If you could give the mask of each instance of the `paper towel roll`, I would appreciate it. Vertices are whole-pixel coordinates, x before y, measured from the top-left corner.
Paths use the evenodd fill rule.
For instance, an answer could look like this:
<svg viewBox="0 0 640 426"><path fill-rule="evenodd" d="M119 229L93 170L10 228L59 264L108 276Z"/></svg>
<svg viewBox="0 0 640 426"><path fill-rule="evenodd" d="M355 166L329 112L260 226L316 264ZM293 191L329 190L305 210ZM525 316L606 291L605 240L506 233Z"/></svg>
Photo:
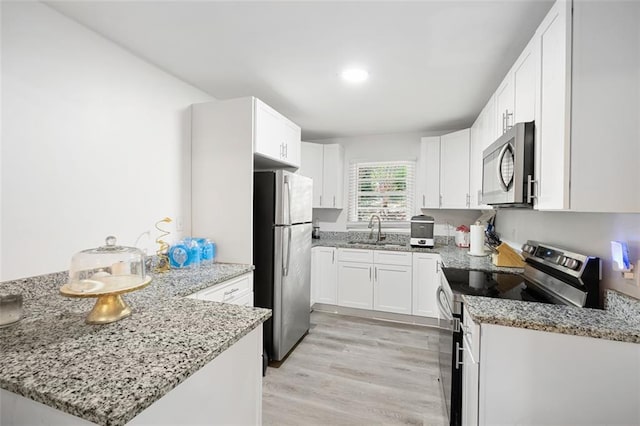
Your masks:
<svg viewBox="0 0 640 426"><path fill-rule="evenodd" d="M485 237L484 232L484 227L480 225L471 225L470 230L470 248L469 253L473 255L482 255L485 253L484 244Z"/></svg>

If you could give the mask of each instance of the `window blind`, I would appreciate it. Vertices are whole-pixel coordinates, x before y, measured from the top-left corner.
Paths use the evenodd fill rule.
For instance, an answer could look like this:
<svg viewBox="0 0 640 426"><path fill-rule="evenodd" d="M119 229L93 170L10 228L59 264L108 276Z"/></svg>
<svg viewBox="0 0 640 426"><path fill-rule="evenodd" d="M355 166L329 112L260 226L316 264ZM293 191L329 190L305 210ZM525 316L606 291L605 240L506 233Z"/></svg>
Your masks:
<svg viewBox="0 0 640 426"><path fill-rule="evenodd" d="M369 222L371 215L378 215L384 222L402 222L409 221L413 212L415 173L415 161L392 161L390 162L354 162L350 164L349 177L349 203L348 207L349 223Z"/></svg>

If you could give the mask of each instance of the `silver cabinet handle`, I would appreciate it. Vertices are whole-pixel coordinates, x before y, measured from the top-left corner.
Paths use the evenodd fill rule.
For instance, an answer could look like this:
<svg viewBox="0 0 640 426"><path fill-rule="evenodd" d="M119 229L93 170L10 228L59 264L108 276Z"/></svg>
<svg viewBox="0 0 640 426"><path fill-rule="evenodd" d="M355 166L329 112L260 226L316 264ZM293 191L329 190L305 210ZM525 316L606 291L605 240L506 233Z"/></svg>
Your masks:
<svg viewBox="0 0 640 426"><path fill-rule="evenodd" d="M437 261L436 264L436 273L440 273L441 270L440 267L441 266L440 261Z"/></svg>
<svg viewBox="0 0 640 426"><path fill-rule="evenodd" d="M223 300L226 300L228 297L229 296L239 291L239 288L234 288L234 289L227 291L224 292L223 296Z"/></svg>
<svg viewBox="0 0 640 426"><path fill-rule="evenodd" d="M284 145L285 153L285 158L288 158L288 144L285 143Z"/></svg>
<svg viewBox="0 0 640 426"><path fill-rule="evenodd" d="M443 206L442 205L442 201L443 197L441 193L439 196L439 207Z"/></svg>
<svg viewBox="0 0 640 426"><path fill-rule="evenodd" d="M537 183L537 180L534 180L532 176L528 174L527 179L527 203L532 203L534 198L535 200L538 196L534 194L533 187L534 184Z"/></svg>
<svg viewBox="0 0 640 426"><path fill-rule="evenodd" d="M283 158L284 154L284 150L282 142L280 145L280 158Z"/></svg>
<svg viewBox="0 0 640 426"><path fill-rule="evenodd" d="M462 363L464 362L460 361L460 351L462 351L465 349L461 347L460 346L459 342L456 342L456 353L455 360L456 358L455 365L456 370L459 369L460 366L464 364Z"/></svg>
<svg viewBox="0 0 640 426"><path fill-rule="evenodd" d="M506 127L505 121L506 117L505 113L503 113L502 116L502 133L504 134L506 130L505 131Z"/></svg>
<svg viewBox="0 0 640 426"><path fill-rule="evenodd" d="M469 207L470 207L470 194L467 193L466 196L466 206Z"/></svg>
<svg viewBox="0 0 640 426"><path fill-rule="evenodd" d="M510 122L509 117L513 118L514 115L512 111L511 114L507 109L505 113L505 118L506 116L505 123L506 121L505 128L506 128L505 132L509 130L513 126L508 123Z"/></svg>
<svg viewBox="0 0 640 426"><path fill-rule="evenodd" d="M426 198L424 194L422 196L422 206L425 207L426 205Z"/></svg>
<svg viewBox="0 0 640 426"><path fill-rule="evenodd" d="M374 267L374 281L378 282L377 281L377 267Z"/></svg>
<svg viewBox="0 0 640 426"><path fill-rule="evenodd" d="M320 195L319 198L319 205L322 206L322 195Z"/></svg>
<svg viewBox="0 0 640 426"><path fill-rule="evenodd" d="M369 278L371 282L372 276L372 267L369 267Z"/></svg>
<svg viewBox="0 0 640 426"><path fill-rule="evenodd" d="M333 207L336 207L336 198L334 194L333 199Z"/></svg>
<svg viewBox="0 0 640 426"><path fill-rule="evenodd" d="M335 248L332 252L332 264L336 263L335 262Z"/></svg>

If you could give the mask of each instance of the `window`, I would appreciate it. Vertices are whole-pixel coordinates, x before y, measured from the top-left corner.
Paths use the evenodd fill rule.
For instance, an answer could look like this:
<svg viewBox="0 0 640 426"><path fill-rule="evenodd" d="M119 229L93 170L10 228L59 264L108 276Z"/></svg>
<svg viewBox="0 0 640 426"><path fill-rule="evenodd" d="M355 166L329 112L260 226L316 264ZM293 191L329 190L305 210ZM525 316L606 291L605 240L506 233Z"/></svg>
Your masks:
<svg viewBox="0 0 640 426"><path fill-rule="evenodd" d="M351 163L349 181L349 223L356 223L369 222L371 215L378 215L385 222L405 222L409 221L413 212L413 205L415 174L415 161L392 161L390 162L363 162Z"/></svg>

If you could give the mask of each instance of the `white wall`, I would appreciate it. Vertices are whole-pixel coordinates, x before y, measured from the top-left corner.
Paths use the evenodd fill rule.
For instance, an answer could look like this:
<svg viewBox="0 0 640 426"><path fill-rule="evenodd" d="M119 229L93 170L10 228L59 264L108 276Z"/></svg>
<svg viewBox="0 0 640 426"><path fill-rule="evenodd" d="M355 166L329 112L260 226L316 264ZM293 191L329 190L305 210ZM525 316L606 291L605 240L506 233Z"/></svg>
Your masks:
<svg viewBox="0 0 640 426"><path fill-rule="evenodd" d="M346 232L348 209L349 185L348 174L349 166L352 161L383 161L406 160L418 160L420 153L420 138L427 136L436 136L449 133L447 130L440 132L406 133L362 136L317 140L311 142L327 144L336 143L343 145L345 151L344 196L343 204L345 208L341 210L329 209L314 209L313 217L319 220L322 231ZM459 210L442 210L438 211L424 210L424 214L433 215L436 221L435 233L439 235L447 235L447 222L454 226L472 223L479 215L479 211Z"/></svg>
<svg viewBox="0 0 640 426"><path fill-rule="evenodd" d="M190 230L190 126L188 108L191 103L213 100L209 95L182 82L131 54L109 41L42 4L28 2L12 3L2 2L2 197L1 225L2 249L0 279L5 280L68 269L71 256L79 250L102 245L106 235L115 234L121 244L132 245L141 233L149 231L138 243L152 254L156 248L153 239L158 235L153 223L166 216L183 219L185 234Z"/></svg>
<svg viewBox="0 0 640 426"><path fill-rule="evenodd" d="M629 242L630 262L636 262L640 257L640 214L575 213L571 212L541 212L530 210L499 210L496 219L496 228L502 239L520 245L530 239L552 244L586 254L601 257L603 266L601 288L608 288L615 289L629 295L640 298L640 288L636 286L634 281L623 279L620 273L612 271L610 253L610 240L621 240Z"/></svg>

